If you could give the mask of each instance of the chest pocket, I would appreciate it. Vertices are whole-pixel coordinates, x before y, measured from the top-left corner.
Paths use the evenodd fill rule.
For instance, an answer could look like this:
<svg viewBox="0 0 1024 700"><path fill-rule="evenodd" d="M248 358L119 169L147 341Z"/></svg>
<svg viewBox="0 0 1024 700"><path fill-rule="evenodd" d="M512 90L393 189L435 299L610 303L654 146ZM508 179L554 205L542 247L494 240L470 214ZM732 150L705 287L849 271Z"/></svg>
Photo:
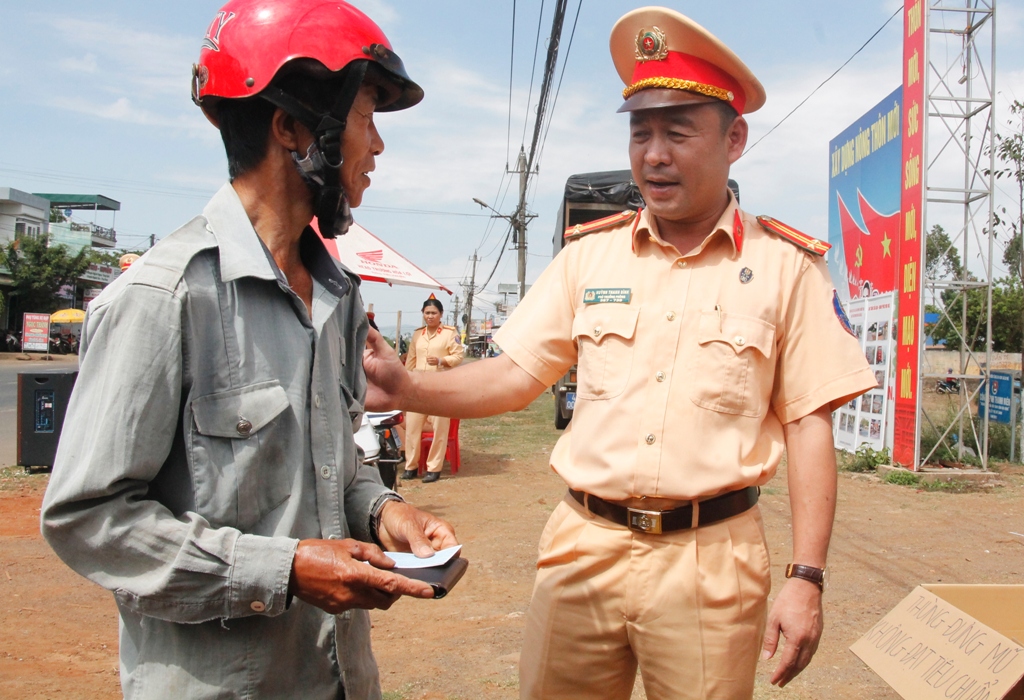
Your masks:
<svg viewBox="0 0 1024 700"><path fill-rule="evenodd" d="M294 472L301 466L287 463L288 435L295 435L294 416L286 392L276 379L196 398L192 403L194 430L188 441L198 513L216 525L229 525L246 529L287 500L291 490Z"/></svg>
<svg viewBox="0 0 1024 700"><path fill-rule="evenodd" d="M634 342L640 307L609 303L587 306L573 320L572 334L578 349L578 379L577 390L579 398L593 400L613 398L622 393L627 383L632 366Z"/></svg>
<svg viewBox="0 0 1024 700"><path fill-rule="evenodd" d="M701 313L693 358L688 364L690 393L691 399L696 405L718 412L748 416L760 416L768 400L774 377L773 351L776 327L758 318L708 311Z"/></svg>

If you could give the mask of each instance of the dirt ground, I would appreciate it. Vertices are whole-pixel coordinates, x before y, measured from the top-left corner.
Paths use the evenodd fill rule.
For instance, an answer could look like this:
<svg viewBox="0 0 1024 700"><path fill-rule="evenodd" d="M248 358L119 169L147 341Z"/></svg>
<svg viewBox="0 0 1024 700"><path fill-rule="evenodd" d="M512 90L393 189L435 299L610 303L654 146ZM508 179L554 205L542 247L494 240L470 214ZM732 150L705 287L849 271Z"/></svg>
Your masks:
<svg viewBox="0 0 1024 700"><path fill-rule="evenodd" d="M564 494L564 485L547 467L547 455L558 434L551 426L551 398L546 394L523 413L463 424L463 463L459 473L427 486L417 481L400 489L408 500L453 522L471 565L466 577L447 598L436 601L402 600L386 613L374 613L374 643L388 700L518 698L517 665L524 618L530 599L537 540L547 517ZM920 582L977 583L1020 583L1024 574L1024 537L1011 533L1024 533L1024 468L1003 466L1003 486L972 493L931 492L882 483L871 475L840 473L838 511L830 558L831 582L825 596L826 632L812 665L785 690L774 689L766 682L776 662L761 663L755 698L833 699L898 698L847 648ZM38 534L38 511L47 476L5 471L0 476L0 631L0 698L118 697L116 613L110 595L62 566ZM763 492L761 502L771 547L774 588L780 588L791 545L785 468ZM638 685L634 698L645 697Z"/></svg>

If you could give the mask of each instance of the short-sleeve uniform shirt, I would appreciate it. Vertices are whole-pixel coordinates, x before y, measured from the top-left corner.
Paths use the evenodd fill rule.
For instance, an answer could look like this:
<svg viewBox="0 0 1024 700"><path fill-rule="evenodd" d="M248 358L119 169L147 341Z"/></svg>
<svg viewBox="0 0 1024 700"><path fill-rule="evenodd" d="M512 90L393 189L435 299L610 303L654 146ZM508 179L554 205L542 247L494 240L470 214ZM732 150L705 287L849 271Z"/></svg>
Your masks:
<svg viewBox="0 0 1024 700"><path fill-rule="evenodd" d="M557 255L494 339L516 364L545 384L552 384L578 361L577 401L572 421L552 452L551 465L570 487L612 500L643 496L677 499L699 498L766 482L773 476L784 451L783 425L827 405L832 409L877 385L857 342L837 315L834 290L824 260L765 230L732 199L715 228L696 251L684 256L659 236L655 219L645 211L632 221L573 241Z"/></svg>

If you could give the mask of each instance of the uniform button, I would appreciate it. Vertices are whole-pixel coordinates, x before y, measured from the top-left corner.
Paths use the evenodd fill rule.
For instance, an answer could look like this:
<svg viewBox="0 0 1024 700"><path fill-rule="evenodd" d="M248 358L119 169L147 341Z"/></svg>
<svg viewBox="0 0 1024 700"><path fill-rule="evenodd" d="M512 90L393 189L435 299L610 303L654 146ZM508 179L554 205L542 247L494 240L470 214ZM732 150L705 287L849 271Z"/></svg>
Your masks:
<svg viewBox="0 0 1024 700"><path fill-rule="evenodd" d="M266 605L261 601L255 601L251 602L250 607L254 612L261 613L266 610Z"/></svg>
<svg viewBox="0 0 1024 700"><path fill-rule="evenodd" d="M322 407L321 406L321 398L320 394L316 394L314 400L315 406L318 408Z"/></svg>
<svg viewBox="0 0 1024 700"><path fill-rule="evenodd" d="M326 479L330 479L332 472L331 467L327 465L323 465L320 470L322 478Z"/></svg>
<svg viewBox="0 0 1024 700"><path fill-rule="evenodd" d="M645 439L646 443L649 445L655 444L656 438L653 434L648 434Z"/></svg>
<svg viewBox="0 0 1024 700"><path fill-rule="evenodd" d="M602 331L602 327L598 326L594 328L593 333L594 337L598 337L601 335Z"/></svg>
<svg viewBox="0 0 1024 700"><path fill-rule="evenodd" d="M673 321L674 320L676 316L674 312L673 311L669 311L666 315L666 319L669 321Z"/></svg>
<svg viewBox="0 0 1024 700"><path fill-rule="evenodd" d="M735 341L736 345L741 346L745 345L745 338L742 336L736 336Z"/></svg>
<svg viewBox="0 0 1024 700"><path fill-rule="evenodd" d="M336 540L340 539L337 535L331 534L332 535L328 535L327 539L330 540Z"/></svg>
<svg viewBox="0 0 1024 700"><path fill-rule="evenodd" d="M666 379L666 375L664 372L660 371L656 373L656 379L658 382L662 382Z"/></svg>
<svg viewBox="0 0 1024 700"><path fill-rule="evenodd" d="M677 262L679 268L685 268L687 264L686 261L681 260Z"/></svg>
<svg viewBox="0 0 1024 700"><path fill-rule="evenodd" d="M246 437L250 435L253 427L251 422L243 418L236 423L236 429L239 435Z"/></svg>

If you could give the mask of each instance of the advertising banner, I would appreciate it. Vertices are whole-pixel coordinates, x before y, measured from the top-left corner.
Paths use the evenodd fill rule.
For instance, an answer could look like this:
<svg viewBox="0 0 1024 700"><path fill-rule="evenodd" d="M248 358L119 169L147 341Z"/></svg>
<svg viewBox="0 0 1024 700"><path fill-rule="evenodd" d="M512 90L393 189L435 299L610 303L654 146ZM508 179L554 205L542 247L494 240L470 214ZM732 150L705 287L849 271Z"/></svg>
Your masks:
<svg viewBox="0 0 1024 700"><path fill-rule="evenodd" d="M850 301L848 314L851 326L859 340L866 359L874 372L877 383L876 388L851 401L836 412L834 427L835 447L852 452L865 443L875 450L886 448L887 426L891 418L891 396L893 337L893 294L889 293Z"/></svg>
<svg viewBox="0 0 1024 700"><path fill-rule="evenodd" d="M893 459L895 463L914 469L918 469L917 436L920 398L919 394L922 323L923 238L925 194L925 131L927 112L925 84L928 11L923 0L908 0L904 7L904 29L903 100L904 108L903 127L900 219L902 223L902 234L899 238L896 278L897 290L897 356Z"/></svg>
<svg viewBox="0 0 1024 700"><path fill-rule="evenodd" d="M48 352L50 314L30 313L25 313L23 317L22 350L26 352Z"/></svg>
<svg viewBox="0 0 1024 700"><path fill-rule="evenodd" d="M866 298L895 290L896 258L900 230L902 133L902 88L898 88L830 142L829 215L829 242L832 246L828 261L831 277L844 305L852 299Z"/></svg>
<svg viewBox="0 0 1024 700"><path fill-rule="evenodd" d="M1012 406L1012 397L1013 377L1009 374L993 372L990 375L990 382L987 388L983 386L979 394L978 417L983 418L988 411L990 421L1005 424L1011 424Z"/></svg>

